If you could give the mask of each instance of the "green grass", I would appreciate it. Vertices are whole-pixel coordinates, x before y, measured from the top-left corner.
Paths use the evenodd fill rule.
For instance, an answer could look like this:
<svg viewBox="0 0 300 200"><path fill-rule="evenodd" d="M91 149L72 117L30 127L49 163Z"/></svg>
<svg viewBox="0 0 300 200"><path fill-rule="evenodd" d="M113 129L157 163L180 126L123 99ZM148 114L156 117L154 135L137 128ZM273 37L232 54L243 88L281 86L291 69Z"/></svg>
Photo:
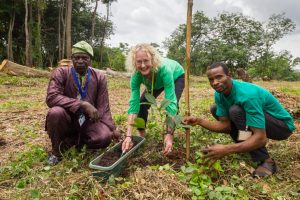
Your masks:
<svg viewBox="0 0 300 200"><path fill-rule="evenodd" d="M38 103L31 100L25 100L20 99L16 100L9 100L3 103L0 103L0 109L4 110L2 111L9 110L18 110L31 109L35 109L39 108L44 105L44 102L38 102Z"/></svg>
<svg viewBox="0 0 300 200"><path fill-rule="evenodd" d="M88 165L92 158L99 154L103 151L92 154L84 148L80 150L73 148L64 154L64 159L56 166L47 165L48 152L50 148L49 137L44 132L44 119L46 115L46 105L44 101L48 79L33 79L14 77L0 77L0 119L10 118L0 126L0 146L2 136L6 143L1 146L0 177L0 199L101 199L105 193L105 199L135 199L130 194L138 193L145 195L140 190L131 191L131 188L138 188L142 183L138 181L144 180L143 185L147 184L147 177L137 177L134 173L138 170L145 171L151 169L152 173L165 174L161 179L166 185L174 180L189 187L190 199L300 199L300 179L294 176L300 171L295 167L300 165L299 143L294 139L283 141L269 142L269 153L276 159L280 171L275 175L264 179L254 179L250 177L246 167L255 167L256 164L250 161L248 154L235 154L227 156L212 165L207 164L200 151L203 147L216 143L228 144L232 142L229 136L211 132L199 127L192 127L191 132L191 157L190 162L181 165L181 169L173 170L174 166L162 156L163 141L161 135L163 127L162 121L154 112L150 114L146 138L146 142L136 156L130 159L125 171L128 175L111 179L105 183L92 176ZM213 102L213 93L205 77L191 77L191 84L190 105L192 115L201 115L213 120L208 109ZM113 118L119 127L126 127L127 119L126 109L120 109L121 105L128 105L128 99L118 97L124 90L129 88L129 79L108 78L109 93L116 110L113 114ZM300 85L294 84L292 88L289 82L275 82L276 89L286 94L300 97ZM173 150L185 148L184 129L178 129ZM180 105L181 113L185 112L184 96ZM166 193L172 194L176 188L165 189ZM273 87L274 81L267 86ZM16 112L23 109L27 112ZM13 133L6 130L14 129ZM299 129L294 134L299 135ZM167 179L170 175L173 179ZM154 191L151 195L157 195Z"/></svg>
<svg viewBox="0 0 300 200"><path fill-rule="evenodd" d="M2 76L0 79L0 85L13 86L32 86L44 85L48 83L48 78L28 78L24 77L10 76Z"/></svg>
<svg viewBox="0 0 300 200"><path fill-rule="evenodd" d="M299 88L284 87L280 87L279 90L284 93L287 94L295 96L300 96L300 88L298 87Z"/></svg>

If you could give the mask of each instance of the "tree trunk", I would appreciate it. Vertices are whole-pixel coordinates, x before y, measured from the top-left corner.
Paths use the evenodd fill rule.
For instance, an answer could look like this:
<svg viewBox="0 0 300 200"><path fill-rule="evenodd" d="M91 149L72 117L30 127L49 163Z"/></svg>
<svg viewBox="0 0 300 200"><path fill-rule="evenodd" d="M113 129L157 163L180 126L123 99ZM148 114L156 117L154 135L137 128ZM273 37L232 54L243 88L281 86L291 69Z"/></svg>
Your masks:
<svg viewBox="0 0 300 200"><path fill-rule="evenodd" d="M14 60L13 57L12 39L12 34L14 26L15 16L15 7L13 10L12 16L10 20L8 33L8 37L7 52L7 57L8 59L13 61Z"/></svg>
<svg viewBox="0 0 300 200"><path fill-rule="evenodd" d="M67 0L66 9L67 9L66 18L66 50L67 58L71 58L71 44L72 46L71 41L71 26L72 10L72 0Z"/></svg>
<svg viewBox="0 0 300 200"><path fill-rule="evenodd" d="M103 62L103 54L104 42L106 35L106 30L109 18L109 12L110 6L110 2L109 2L106 4L107 8L107 12L106 19L103 31L103 33L100 44L100 65L102 68Z"/></svg>
<svg viewBox="0 0 300 200"><path fill-rule="evenodd" d="M33 2L29 1L28 6L29 23L28 24L28 42L29 40L28 49L28 60L29 58L28 65L26 65L31 67L33 66L32 53L33 53L32 46L32 37L33 39L32 34L33 25L32 8L32 3Z"/></svg>
<svg viewBox="0 0 300 200"><path fill-rule="evenodd" d="M54 57L52 53L50 56L49 54L48 60L49 58L49 62L51 69L53 67L53 63Z"/></svg>
<svg viewBox="0 0 300 200"><path fill-rule="evenodd" d="M187 18L186 27L187 27L186 34L186 52L185 75L185 95L186 111L186 115L189 116L190 116L189 89L189 82L190 68L190 64L191 44L191 30L192 12L193 0L188 0ZM186 129L186 159L189 160L190 154L190 129Z"/></svg>
<svg viewBox="0 0 300 200"><path fill-rule="evenodd" d="M62 50L61 45L61 22L60 24L61 20L61 8L62 4L60 1L59 5L58 16L58 60L61 60L62 59L62 55L61 48Z"/></svg>
<svg viewBox="0 0 300 200"><path fill-rule="evenodd" d="M63 4L62 12L63 10L62 15L62 22L63 26L62 41L62 58L66 57L66 20L67 20L66 16L66 12L63 11L65 11L64 6Z"/></svg>
<svg viewBox="0 0 300 200"><path fill-rule="evenodd" d="M98 5L98 0L96 0L96 4L94 10L92 20L92 28L91 33L90 44L94 47L93 41L95 36L94 37L95 33L94 34L95 30L96 17L96 13Z"/></svg>
<svg viewBox="0 0 300 200"><path fill-rule="evenodd" d="M66 25L65 27L66 21L64 9L65 5L65 0L61 0L60 3L59 11L58 24L58 40L59 47L58 45L59 51L59 60L65 57L65 42Z"/></svg>
<svg viewBox="0 0 300 200"><path fill-rule="evenodd" d="M27 66L30 66L29 57L29 40L28 25L28 5L27 0L25 0L25 42L26 40L25 45L25 62Z"/></svg>
<svg viewBox="0 0 300 200"><path fill-rule="evenodd" d="M42 65L42 56L41 49L42 51L41 44L41 40L42 42L41 35L41 20L44 7L42 0L38 0L37 3L37 30L35 42L35 53L37 54L37 58L36 65L37 66L41 67Z"/></svg>

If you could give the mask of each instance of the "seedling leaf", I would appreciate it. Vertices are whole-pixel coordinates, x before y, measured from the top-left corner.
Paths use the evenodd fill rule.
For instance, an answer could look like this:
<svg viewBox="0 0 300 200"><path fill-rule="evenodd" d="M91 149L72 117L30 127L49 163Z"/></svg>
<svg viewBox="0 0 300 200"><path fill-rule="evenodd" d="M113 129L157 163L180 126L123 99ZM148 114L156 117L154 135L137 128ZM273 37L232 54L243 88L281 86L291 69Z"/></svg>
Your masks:
<svg viewBox="0 0 300 200"><path fill-rule="evenodd" d="M148 102L157 107L157 103L155 97L149 93L145 93L145 97Z"/></svg>
<svg viewBox="0 0 300 200"><path fill-rule="evenodd" d="M167 99L163 99L163 100L160 105L159 110L163 110L167 108L166 107L170 104L170 101Z"/></svg>
<svg viewBox="0 0 300 200"><path fill-rule="evenodd" d="M169 116L167 116L166 120L167 126L172 127L170 128L174 128L175 127L175 123L173 119Z"/></svg>
<svg viewBox="0 0 300 200"><path fill-rule="evenodd" d="M138 117L137 119L136 117L133 124L129 124L133 127L140 128L145 128L145 123L144 119Z"/></svg>

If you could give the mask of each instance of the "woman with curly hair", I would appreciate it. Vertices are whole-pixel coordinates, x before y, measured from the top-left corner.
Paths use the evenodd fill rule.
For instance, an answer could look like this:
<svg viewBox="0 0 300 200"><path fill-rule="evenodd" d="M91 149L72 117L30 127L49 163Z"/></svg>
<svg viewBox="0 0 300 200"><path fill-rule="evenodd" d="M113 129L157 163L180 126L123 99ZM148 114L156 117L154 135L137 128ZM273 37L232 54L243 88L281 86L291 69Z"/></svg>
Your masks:
<svg viewBox="0 0 300 200"><path fill-rule="evenodd" d="M127 57L126 63L126 67L128 71L132 72L132 76L130 81L131 93L128 112L128 126L125 140L122 145L122 150L126 151L130 149L132 145L131 135L132 137L132 126L129 124L133 124L136 117L143 118L146 123L147 121L149 104L144 104L148 102L145 97L145 93L151 93L156 98L164 91L165 95L165 99L169 100L170 104L166 107L166 111L172 116L175 116L178 111L178 104L184 88L184 68L177 62L167 58L162 58L156 49L149 44L143 43L142 44L138 44L132 48ZM164 155L167 155L172 149L174 128L170 127L167 127L167 131L164 140ZM144 137L145 133L145 129L138 129L139 135ZM146 87L145 91L140 96L140 88L142 84Z"/></svg>

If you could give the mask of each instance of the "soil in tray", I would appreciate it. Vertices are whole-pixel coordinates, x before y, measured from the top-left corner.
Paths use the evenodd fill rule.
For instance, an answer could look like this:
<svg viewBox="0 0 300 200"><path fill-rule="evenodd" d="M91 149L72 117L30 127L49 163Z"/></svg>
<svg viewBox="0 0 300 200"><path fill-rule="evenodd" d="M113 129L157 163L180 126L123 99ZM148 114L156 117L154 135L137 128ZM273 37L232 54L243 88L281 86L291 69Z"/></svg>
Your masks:
<svg viewBox="0 0 300 200"><path fill-rule="evenodd" d="M120 151L114 151L110 152L105 152L98 164L98 165L106 167L110 166L117 161L120 157L122 152Z"/></svg>
<svg viewBox="0 0 300 200"><path fill-rule="evenodd" d="M97 165L105 167L111 166L113 164L120 158L122 153L121 149L121 145L120 148L116 149L114 150L116 151L111 151L105 152L101 158L101 159ZM133 143L133 147L132 148L138 143L134 141Z"/></svg>

